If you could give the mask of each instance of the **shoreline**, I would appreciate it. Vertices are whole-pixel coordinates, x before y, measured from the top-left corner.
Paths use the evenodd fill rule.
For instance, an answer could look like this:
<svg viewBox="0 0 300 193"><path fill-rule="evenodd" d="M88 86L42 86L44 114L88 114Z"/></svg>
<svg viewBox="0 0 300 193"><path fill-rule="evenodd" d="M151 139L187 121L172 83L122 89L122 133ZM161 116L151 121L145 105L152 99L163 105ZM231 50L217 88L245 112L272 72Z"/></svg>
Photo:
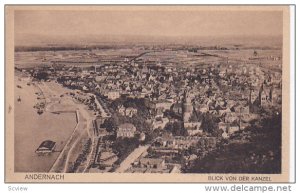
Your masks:
<svg viewBox="0 0 300 193"><path fill-rule="evenodd" d="M15 82L14 86L15 92L15 135L14 139L15 147L15 172L47 172L49 171L65 145L70 135L70 130L72 133L75 127L73 123L76 123L76 116L72 113L55 114L45 110L41 115L37 115L37 110L33 107L39 100L37 98L36 92L41 92L38 85L33 84L31 81L15 73ZM48 139L55 141L57 146L55 151L49 155L39 156L34 153L35 149L39 146L41 142ZM16 88L17 84L21 86L21 88ZM16 100L20 96L21 102ZM28 81L32 84L27 85ZM46 101L46 98L42 99Z"/></svg>
<svg viewBox="0 0 300 193"><path fill-rule="evenodd" d="M57 166L56 166L60 160L63 155L63 153L65 150L65 149L70 142L73 136L76 131L76 128L77 130L79 123L78 112L76 109L75 114L76 118L76 122L77 122L72 133L68 139L67 142L63 148L61 152L58 156L55 161L51 167L48 172L50 173L51 172L55 172L55 167L59 167Z"/></svg>

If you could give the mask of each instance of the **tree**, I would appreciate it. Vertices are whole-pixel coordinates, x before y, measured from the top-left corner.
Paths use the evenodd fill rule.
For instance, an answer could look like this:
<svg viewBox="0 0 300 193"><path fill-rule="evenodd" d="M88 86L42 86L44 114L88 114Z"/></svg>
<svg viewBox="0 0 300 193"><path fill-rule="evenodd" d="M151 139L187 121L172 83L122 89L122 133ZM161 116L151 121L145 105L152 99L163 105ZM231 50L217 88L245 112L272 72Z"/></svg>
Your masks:
<svg viewBox="0 0 300 193"><path fill-rule="evenodd" d="M178 121L178 122L171 123L167 123L165 127L165 130L170 132L175 136L187 136L188 134L187 130L183 127L183 123Z"/></svg>
<svg viewBox="0 0 300 193"><path fill-rule="evenodd" d="M150 130L150 126L147 122L146 124L145 118L142 117L137 115L133 115L129 122L130 122L134 125L137 126L135 127L141 131L148 131Z"/></svg>
<svg viewBox="0 0 300 193"><path fill-rule="evenodd" d="M208 133L214 133L216 129L217 130L218 129L217 126L217 121L216 116L215 118L212 114L206 113L207 114L203 114L203 118L202 125L203 131L207 132Z"/></svg>
<svg viewBox="0 0 300 193"><path fill-rule="evenodd" d="M258 55L257 51L255 50L254 49L253 55L256 56Z"/></svg>
<svg viewBox="0 0 300 193"><path fill-rule="evenodd" d="M49 73L45 72L41 71L43 72L38 72L34 77L38 79L39 80L47 80L49 75L47 74Z"/></svg>
<svg viewBox="0 0 300 193"><path fill-rule="evenodd" d="M118 159L117 163L121 163L133 150L139 146L139 142L138 138L134 137L135 138L117 138L115 142L112 147L112 148L118 155L119 159Z"/></svg>
<svg viewBox="0 0 300 193"><path fill-rule="evenodd" d="M260 128L258 128L254 125L246 131L248 133L236 133L237 137L249 136L249 141L244 143L238 142L225 145L225 140L219 147L219 148L208 154L203 158L198 158L195 163L186 171L192 173L264 173L266 174L271 173L276 174L281 173L281 125L281 114L275 115L269 118L264 118L259 122Z"/></svg>
<svg viewBox="0 0 300 193"><path fill-rule="evenodd" d="M118 119L113 117L109 117L111 118L105 119L105 120L101 125L100 127L105 128L107 128L105 129L109 132L112 132L116 130L118 126Z"/></svg>

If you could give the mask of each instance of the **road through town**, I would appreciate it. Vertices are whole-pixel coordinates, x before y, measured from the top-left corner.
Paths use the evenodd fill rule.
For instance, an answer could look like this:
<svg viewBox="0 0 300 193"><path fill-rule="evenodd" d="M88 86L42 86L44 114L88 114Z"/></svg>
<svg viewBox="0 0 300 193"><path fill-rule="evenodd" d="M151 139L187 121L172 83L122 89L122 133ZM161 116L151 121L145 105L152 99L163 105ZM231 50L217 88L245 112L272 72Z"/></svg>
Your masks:
<svg viewBox="0 0 300 193"><path fill-rule="evenodd" d="M129 167L130 169L131 163L132 163L145 152L146 152L149 147L149 145L144 145L146 146L140 146L133 151L120 165L116 170L117 173L121 173L125 172Z"/></svg>

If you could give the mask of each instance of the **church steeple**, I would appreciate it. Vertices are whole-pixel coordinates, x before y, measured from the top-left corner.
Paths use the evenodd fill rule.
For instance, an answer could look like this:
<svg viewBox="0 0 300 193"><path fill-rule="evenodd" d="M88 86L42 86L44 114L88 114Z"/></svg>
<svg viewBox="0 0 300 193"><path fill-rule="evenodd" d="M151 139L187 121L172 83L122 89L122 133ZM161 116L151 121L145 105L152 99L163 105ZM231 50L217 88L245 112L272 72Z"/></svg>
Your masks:
<svg viewBox="0 0 300 193"><path fill-rule="evenodd" d="M188 122L193 112L193 106L192 104L190 95L188 90L185 90L184 94L183 105L183 120L184 122Z"/></svg>

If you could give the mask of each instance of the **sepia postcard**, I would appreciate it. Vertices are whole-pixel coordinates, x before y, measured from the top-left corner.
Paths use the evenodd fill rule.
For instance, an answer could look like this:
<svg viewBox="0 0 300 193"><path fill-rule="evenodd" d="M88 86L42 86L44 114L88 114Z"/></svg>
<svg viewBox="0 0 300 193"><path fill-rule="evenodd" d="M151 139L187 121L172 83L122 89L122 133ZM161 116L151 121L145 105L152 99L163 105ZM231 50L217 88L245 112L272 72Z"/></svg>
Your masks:
<svg viewBox="0 0 300 193"><path fill-rule="evenodd" d="M68 182L103 182L220 183L261 183L290 182L290 130L290 94L290 9L288 5L250 6L151 5L146 6L138 5L71 5L67 6L51 5L5 5L5 55L6 85L5 113L6 117L5 144L5 182L61 183Z"/></svg>

